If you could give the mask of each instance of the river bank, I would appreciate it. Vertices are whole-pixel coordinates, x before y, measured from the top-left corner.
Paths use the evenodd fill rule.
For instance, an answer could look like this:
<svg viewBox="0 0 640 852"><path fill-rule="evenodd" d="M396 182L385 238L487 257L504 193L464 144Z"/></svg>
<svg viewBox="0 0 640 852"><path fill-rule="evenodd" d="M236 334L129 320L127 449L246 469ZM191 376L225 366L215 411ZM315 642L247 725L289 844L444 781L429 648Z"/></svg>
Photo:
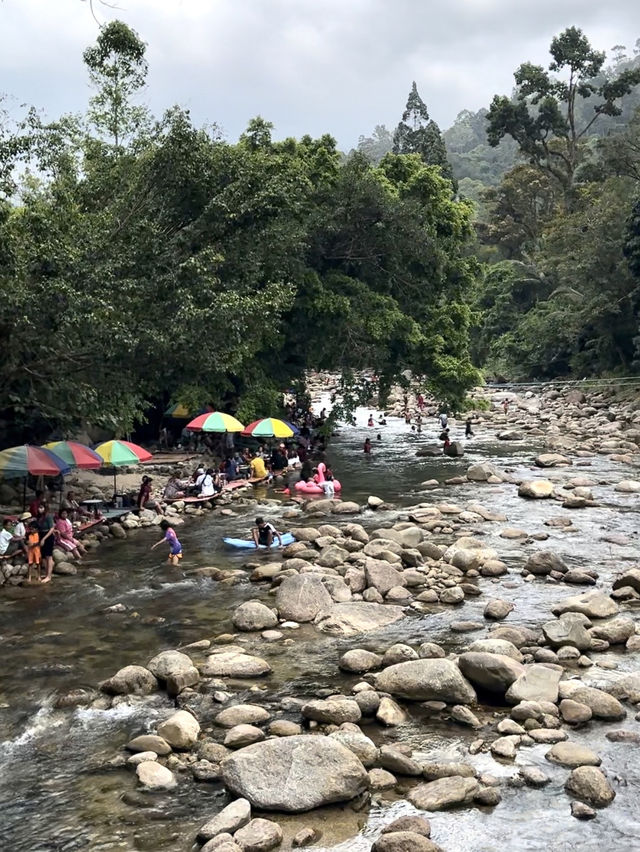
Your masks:
<svg viewBox="0 0 640 852"><path fill-rule="evenodd" d="M136 540L105 545L99 553L105 567L89 567L84 592L93 595L93 613L84 599L83 626L52 635L51 607L64 625L62 594L14 599L9 607L18 634L2 637L17 665L31 657L31 674L19 679L7 695L3 735L9 735L13 757L8 769L14 783L29 775L30 759L47 766L49 790L61 774L59 736L66 732L75 762L72 787L82 789L87 803L80 809L61 793L68 828L47 811L49 834L38 833L30 845L16 833L14 848L189 848L199 829L224 803L220 780L194 781L204 753L220 757L229 729L213 722L219 712L237 703L258 705L271 716L251 725L270 736L269 726L278 720L302 726L303 738L317 740L316 710L302 708L339 691L353 718L360 707L357 725L378 750L372 768L394 774L395 784L387 791L373 790L373 802L314 810L296 818L258 813L283 825L286 849L294 834L306 827L324 832L314 848L368 850L382 828L400 813L420 811L409 801L419 786L432 783L424 768L435 763L464 764L457 788L480 800L450 814L428 808L432 838L442 849L492 849L497 831L516 849L595 847L606 839L623 843L637 828L631 802L638 783L631 743L612 743L605 735L621 728L636 732L633 703L624 701L625 721L567 722L557 702L530 725L512 718L525 734L497 730L515 711L502 692L488 692L465 667L465 654L487 654L470 647L496 631L483 613L488 602L498 597L516 606L499 625L518 632L533 630L536 636L510 634L512 663L498 662L513 674L517 666L562 666L562 682L576 679L611 688L611 679L639 667L631 636L600 651L595 632L618 617L637 623L633 597L613 602L621 612L585 629L591 645L575 654L550 645L541 625L564 621L552 615L553 604L591 587L564 583L571 571L588 576L609 600L615 577L636 559L637 497L614 488L637 475L637 455L630 452L632 426L595 437L592 430L608 422L609 407L578 418L570 404L560 398L557 415L552 405L536 415L513 407L503 425L503 411L478 413L476 435L461 459L417 459L420 443L403 422L391 423L379 452L363 466L361 448L368 411L359 411L357 427L343 430L331 452L347 489L344 503L366 504L368 496L379 496L384 505L342 517L318 500L303 511L298 505L272 502L264 492L261 512L318 536L303 550L248 561L210 547L217 530L244 532L255 505L233 507L234 517L212 517L184 529L191 557L177 577L164 567L145 565L146 531ZM571 771L545 759L553 743L528 743L532 729L562 733L600 756L616 801L583 826L570 816L570 797L562 789ZM159 758L178 783L173 791L145 795L122 747L139 733L156 730L179 707L190 707L202 728L196 747ZM127 663L146 667L159 650L178 647L195 663L200 680L172 699L164 687L148 696L101 696L94 690ZM395 656L424 665L440 660L454 666L474 691L479 703L463 704L464 694L410 701L382 678L391 676ZM286 581L298 578L329 595L334 615L293 628L281 626L292 615L282 597ZM280 639L238 630L232 619L243 601L255 598L275 612ZM254 679L202 674L239 656L227 644L266 661L272 671ZM364 634L343 635L344 615L364 603L397 620ZM574 448L562 447L572 464L541 469L532 462L556 436L573 440ZM421 781L392 768L381 747L411 748L404 757L420 764ZM344 655L357 649L378 655L369 679L344 669ZM386 725L360 708L374 692L385 701L385 711L404 714L400 725ZM519 482L551 480L555 496L540 500L518 497ZM550 783L541 789L519 785L525 767L542 767ZM546 573L532 573L531 556L551 549L557 558ZM19 714L28 693L41 702L43 681L51 686L49 705ZM57 674L33 674L34 658L59 667ZM522 432L523 440L495 441L503 426ZM488 481L465 479L469 467L481 465ZM75 709L65 705L79 684L86 692ZM456 707L470 709L480 726L462 727L464 712ZM421 444L437 443L436 426L429 424ZM19 636L20 616L30 618L31 634ZM377 573L404 582L386 589ZM571 484L577 473L588 474L593 484ZM509 520L485 520L474 506L494 515ZM550 414L549 430L539 425L542 414ZM572 494L581 506L561 507ZM513 757L499 755L496 749L512 747ZM96 599L95 585L103 586L102 605ZM103 621L99 642L92 624ZM477 628L461 633L459 621ZM81 812L91 817L79 831ZM12 826L15 802L6 812ZM104 613L120 602L123 611Z"/></svg>

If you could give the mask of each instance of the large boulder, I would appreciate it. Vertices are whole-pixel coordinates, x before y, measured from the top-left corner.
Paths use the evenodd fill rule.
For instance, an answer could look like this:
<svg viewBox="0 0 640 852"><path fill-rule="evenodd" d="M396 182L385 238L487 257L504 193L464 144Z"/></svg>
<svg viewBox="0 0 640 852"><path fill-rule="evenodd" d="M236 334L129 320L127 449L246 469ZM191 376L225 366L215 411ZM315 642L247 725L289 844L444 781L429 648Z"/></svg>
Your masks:
<svg viewBox="0 0 640 852"><path fill-rule="evenodd" d="M590 649L592 643L590 634L584 625L572 619L561 617L561 618L545 623L542 628L546 641L552 648L556 649L565 646L569 646L574 647L581 651Z"/></svg>
<svg viewBox="0 0 640 852"><path fill-rule="evenodd" d="M585 746L567 741L557 743L547 752L545 756L548 761L564 766L573 768L586 765L597 766L601 765L601 758L594 752Z"/></svg>
<svg viewBox="0 0 640 852"><path fill-rule="evenodd" d="M147 667L159 680L166 681L171 677L175 677L190 672L195 668L190 657L182 652L174 650L168 650L162 652L155 656L148 662Z"/></svg>
<svg viewBox="0 0 640 852"><path fill-rule="evenodd" d="M611 803L616 795L601 770L593 766L581 766L571 772L565 784L566 791L587 802L597 807L604 807Z"/></svg>
<svg viewBox="0 0 640 852"><path fill-rule="evenodd" d="M122 668L114 675L100 685L100 689L104 692L111 695L125 695L129 694L142 695L147 695L158 689L158 682L154 674L145 667L135 665L131 665Z"/></svg>
<svg viewBox="0 0 640 852"><path fill-rule="evenodd" d="M468 467L466 474L468 480L478 482L487 482L491 477L496 475L496 470L490 463L479 463Z"/></svg>
<svg viewBox="0 0 640 852"><path fill-rule="evenodd" d="M271 672L271 667L263 658L233 651L210 655L200 669L202 675L206 677L236 677L240 678L259 677Z"/></svg>
<svg viewBox="0 0 640 852"><path fill-rule="evenodd" d="M376 688L380 691L412 700L421 701L435 700L455 704L470 704L475 702L476 696L473 688L453 661L446 659L435 659L431 658L405 662L388 667L376 676Z"/></svg>
<svg viewBox="0 0 640 852"><path fill-rule="evenodd" d="M564 573L568 570L568 566L561 558L551 551L547 550L541 550L532 554L528 559L524 567L525 571L532 574L541 576L550 574L553 571Z"/></svg>
<svg viewBox="0 0 640 852"><path fill-rule="evenodd" d="M544 453L537 456L535 460L535 465L542 468L548 468L560 466L570 466L572 463L569 458L558 453Z"/></svg>
<svg viewBox="0 0 640 852"><path fill-rule="evenodd" d="M447 446L443 448L444 454L450 457L462 457L464 454L464 447L462 443L453 441Z"/></svg>
<svg viewBox="0 0 640 852"><path fill-rule="evenodd" d="M363 633L367 633L387 626L404 617L404 612L401 606L385 605L373 602L352 602L336 604L319 618L316 623L317 627L323 632L339 636L348 637Z"/></svg>
<svg viewBox="0 0 640 852"><path fill-rule="evenodd" d="M222 777L227 788L248 800L252 806L268 811L305 812L324 805L351 800L367 790L368 778L365 768L352 751L331 737L309 736L294 736L268 740L243 748L221 762Z"/></svg>
<svg viewBox="0 0 640 852"><path fill-rule="evenodd" d="M525 672L524 666L511 657L493 653L473 652L462 653L458 659L458 665L462 673L476 688L480 688L503 695L512 683Z"/></svg>
<svg viewBox="0 0 640 852"><path fill-rule="evenodd" d="M232 728L241 724L255 725L263 723L267 721L271 718L271 714L265 708L258 705L246 704L238 704L226 708L216 715L213 721L218 725L227 728Z"/></svg>
<svg viewBox="0 0 640 852"><path fill-rule="evenodd" d="M630 568L623 574L614 581L613 586L614 590L621 588L628 587L633 588L636 592L640 593L640 568Z"/></svg>
<svg viewBox="0 0 640 852"><path fill-rule="evenodd" d="M232 618L233 625L239 630L246 632L255 631L259 631L275 627L278 623L278 619L275 613L260 601L253 600L242 603L234 612Z"/></svg>
<svg viewBox="0 0 640 852"><path fill-rule="evenodd" d="M474 641L468 651L502 655L509 657L518 662L522 662L523 656L516 646L511 642L505 639L482 639ZM420 656L428 656L421 653Z"/></svg>
<svg viewBox="0 0 640 852"><path fill-rule="evenodd" d="M313 621L320 612L329 611L333 605L333 601L320 576L308 573L285 578L278 588L276 595L276 605L280 618L284 620L290 620L303 623Z"/></svg>
<svg viewBox="0 0 640 852"><path fill-rule="evenodd" d="M388 563L377 559L368 559L365 568L365 574L367 586L375 588L384 596L392 587L405 586L406 582L401 573Z"/></svg>
<svg viewBox="0 0 640 852"><path fill-rule="evenodd" d="M599 623L591 629L592 636L606 641L610 644L625 644L629 638L635 634L635 623L631 618L620 616Z"/></svg>
<svg viewBox="0 0 640 852"><path fill-rule="evenodd" d="M593 718L609 721L618 721L626 718L626 712L620 701L613 696L599 689L585 686L578 686L578 688L572 690L570 694L570 698L575 701L585 705L591 709Z"/></svg>
<svg viewBox="0 0 640 852"><path fill-rule="evenodd" d="M173 773L167 768L152 760L140 762L136 767L136 774L141 785L148 790L168 790L177 787L177 781Z"/></svg>
<svg viewBox="0 0 640 852"><path fill-rule="evenodd" d="M157 733L162 738L174 748L181 749L189 749L193 747L197 741L200 730L200 726L196 718L190 713L184 710L179 710L158 726Z"/></svg>
<svg viewBox="0 0 640 852"><path fill-rule="evenodd" d="M382 666L383 658L373 652L363 649L355 648L344 653L339 660L339 667L341 670L353 673L364 673L374 669L378 669Z"/></svg>
<svg viewBox="0 0 640 852"><path fill-rule="evenodd" d="M519 487L518 492L518 496L530 499L548 499L553 495L554 489L553 483L547 480L540 479L523 482Z"/></svg>
<svg viewBox="0 0 640 852"><path fill-rule="evenodd" d="M437 811L452 806L471 802L474 796L480 789L479 783L474 777L458 776L450 776L419 785L411 790L408 796L409 801L417 808L430 811Z"/></svg>
<svg viewBox="0 0 640 852"><path fill-rule="evenodd" d="M378 756L378 749L371 739L362 733L357 733L354 731L345 731L341 730L330 734L330 737L336 740L354 753L366 768L370 768L376 763Z"/></svg>
<svg viewBox="0 0 640 852"><path fill-rule="evenodd" d="M506 700L512 704L517 704L523 701L549 701L555 703L558 698L558 691L562 670L560 666L551 666L543 664L533 664L526 667L524 673L513 682L506 693Z"/></svg>
<svg viewBox="0 0 640 852"><path fill-rule="evenodd" d="M303 705L301 709L303 717L325 724L333 724L340 725L346 722L355 723L361 719L361 711L355 700L339 695L323 699L315 699Z"/></svg>
<svg viewBox="0 0 640 852"><path fill-rule="evenodd" d="M553 606L551 611L556 615L560 615L567 612L574 612L581 613L590 618L606 618L618 613L618 606L609 596L597 591L591 591L564 599Z"/></svg>

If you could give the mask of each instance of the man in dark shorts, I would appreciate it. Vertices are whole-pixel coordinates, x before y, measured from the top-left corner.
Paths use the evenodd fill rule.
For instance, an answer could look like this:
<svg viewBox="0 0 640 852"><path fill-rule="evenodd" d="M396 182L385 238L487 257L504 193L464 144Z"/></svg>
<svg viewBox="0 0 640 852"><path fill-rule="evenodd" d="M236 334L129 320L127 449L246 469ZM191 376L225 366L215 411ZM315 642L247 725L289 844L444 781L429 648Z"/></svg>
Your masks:
<svg viewBox="0 0 640 852"><path fill-rule="evenodd" d="M260 545L267 547L271 547L274 541L274 537L278 539L279 546L282 547L282 540L281 535L272 524L265 522L261 516L255 519L256 526L252 529L252 535L256 548Z"/></svg>

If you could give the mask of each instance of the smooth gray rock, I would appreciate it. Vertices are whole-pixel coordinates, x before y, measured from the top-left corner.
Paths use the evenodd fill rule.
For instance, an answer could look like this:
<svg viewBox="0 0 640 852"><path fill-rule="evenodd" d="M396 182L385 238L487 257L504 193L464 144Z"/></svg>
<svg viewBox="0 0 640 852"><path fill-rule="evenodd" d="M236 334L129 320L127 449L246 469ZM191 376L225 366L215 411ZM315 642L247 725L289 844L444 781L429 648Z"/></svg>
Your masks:
<svg viewBox="0 0 640 852"><path fill-rule="evenodd" d="M379 691L416 701L438 700L458 704L470 704L475 702L476 696L474 689L464 677L454 662L446 659L422 659L398 664L388 667L376 676L376 687Z"/></svg>
<svg viewBox="0 0 640 852"><path fill-rule="evenodd" d="M525 670L523 665L508 656L481 652L467 652L460 655L458 659L458 665L461 671L474 687L484 689L494 693L503 694L516 679L524 674Z"/></svg>
<svg viewBox="0 0 640 852"><path fill-rule="evenodd" d="M276 605L280 618L284 620L291 620L301 623L313 621L320 612L330 611L333 605L333 601L321 579L318 575L308 573L285 578L277 589L276 598Z"/></svg>

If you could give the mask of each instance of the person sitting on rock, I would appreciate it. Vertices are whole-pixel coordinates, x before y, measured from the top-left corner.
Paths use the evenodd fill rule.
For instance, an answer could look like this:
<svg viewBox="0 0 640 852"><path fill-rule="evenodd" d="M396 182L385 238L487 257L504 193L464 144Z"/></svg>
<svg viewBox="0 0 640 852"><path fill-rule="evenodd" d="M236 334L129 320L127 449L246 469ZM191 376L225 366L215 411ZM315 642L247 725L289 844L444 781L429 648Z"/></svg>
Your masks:
<svg viewBox="0 0 640 852"><path fill-rule="evenodd" d="M451 443L449 433L449 429L445 428L442 433L440 437L444 443L443 447L443 451L446 451L448 447L450 447Z"/></svg>

